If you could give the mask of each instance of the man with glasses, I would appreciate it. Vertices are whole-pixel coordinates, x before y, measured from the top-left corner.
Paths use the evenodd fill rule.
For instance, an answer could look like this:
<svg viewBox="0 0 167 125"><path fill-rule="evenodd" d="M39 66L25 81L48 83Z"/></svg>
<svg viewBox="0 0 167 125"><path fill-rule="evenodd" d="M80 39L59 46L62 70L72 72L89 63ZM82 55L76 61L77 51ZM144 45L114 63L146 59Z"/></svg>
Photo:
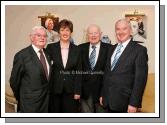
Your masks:
<svg viewBox="0 0 167 125"><path fill-rule="evenodd" d="M49 92L49 83L50 79L51 65L49 57L45 51L44 48L46 44L46 39L47 39L46 35L46 31L44 27L40 26L35 26L32 30L30 34L31 45L26 48L23 49L17 53L16 54L14 58L13 67L11 74L10 81L10 85L14 93L15 98L18 102L18 112L29 113L46 113L48 112Z"/></svg>

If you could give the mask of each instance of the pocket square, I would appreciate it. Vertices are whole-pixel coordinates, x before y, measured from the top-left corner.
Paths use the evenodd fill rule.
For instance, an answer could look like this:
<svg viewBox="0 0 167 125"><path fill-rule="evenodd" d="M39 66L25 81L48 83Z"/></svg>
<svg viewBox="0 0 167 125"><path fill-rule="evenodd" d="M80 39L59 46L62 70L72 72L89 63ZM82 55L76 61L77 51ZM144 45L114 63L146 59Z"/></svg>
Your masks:
<svg viewBox="0 0 167 125"><path fill-rule="evenodd" d="M51 65L53 65L53 60L51 60Z"/></svg>

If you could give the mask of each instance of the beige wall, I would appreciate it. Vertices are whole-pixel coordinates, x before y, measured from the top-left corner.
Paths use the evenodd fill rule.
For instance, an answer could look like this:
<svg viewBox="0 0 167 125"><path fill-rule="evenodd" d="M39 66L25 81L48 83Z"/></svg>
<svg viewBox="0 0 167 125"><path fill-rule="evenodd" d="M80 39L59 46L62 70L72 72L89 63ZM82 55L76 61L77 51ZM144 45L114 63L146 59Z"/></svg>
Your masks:
<svg viewBox="0 0 167 125"><path fill-rule="evenodd" d="M38 17L46 14L46 12L49 12L59 17L59 20L66 18L72 20L72 21L74 25L74 30L73 37L75 41L79 44L84 42L84 36L86 28L89 24L94 23L100 25L104 35L108 35L110 38L113 44L116 42L114 30L114 25L115 21L121 18L124 18L124 15L128 13L133 13L135 9L142 13L145 13L147 20L147 42L143 45L148 48L149 62L149 73L154 73L155 71L155 25L155 15L154 10L155 12L154 6L120 6L122 5L116 6L117 5L109 6L59 6L29 6L11 6L7 5L5 9L5 65L5 80L6 84L9 79L13 61L14 54L20 50L21 49L29 45L30 44L29 39L29 31L30 33L32 27L36 25L40 25L40 20Z"/></svg>

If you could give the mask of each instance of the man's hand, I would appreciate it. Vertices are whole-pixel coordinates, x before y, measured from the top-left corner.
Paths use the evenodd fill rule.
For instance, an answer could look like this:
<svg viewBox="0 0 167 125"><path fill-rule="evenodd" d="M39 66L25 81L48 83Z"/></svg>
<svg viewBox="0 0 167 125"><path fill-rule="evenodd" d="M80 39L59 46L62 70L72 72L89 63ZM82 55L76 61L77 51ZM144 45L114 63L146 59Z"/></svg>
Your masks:
<svg viewBox="0 0 167 125"><path fill-rule="evenodd" d="M76 94L75 93L74 98L75 100L79 100L80 99L80 95Z"/></svg>
<svg viewBox="0 0 167 125"><path fill-rule="evenodd" d="M127 112L130 113L136 113L137 111L137 107L136 107L129 105L128 104L128 108Z"/></svg>
<svg viewBox="0 0 167 125"><path fill-rule="evenodd" d="M101 97L99 98L100 104L102 107L103 105L103 98Z"/></svg>

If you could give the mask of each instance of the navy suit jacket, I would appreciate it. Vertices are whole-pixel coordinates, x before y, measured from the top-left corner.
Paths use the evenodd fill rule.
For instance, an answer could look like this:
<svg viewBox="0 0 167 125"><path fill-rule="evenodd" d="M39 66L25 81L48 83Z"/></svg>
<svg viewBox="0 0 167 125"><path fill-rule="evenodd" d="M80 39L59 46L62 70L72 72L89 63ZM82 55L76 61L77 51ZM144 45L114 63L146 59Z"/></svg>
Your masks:
<svg viewBox="0 0 167 125"><path fill-rule="evenodd" d="M106 62L107 58L107 54L109 49L111 45L112 44L102 43L101 41L100 46L100 48L99 53L96 64L92 72L91 67L89 61L89 48L90 42L86 43L79 45L82 56L82 67L84 74L83 72L82 81L82 98L87 99L90 95L93 96L93 101L95 102L99 102L100 93L101 91L103 78Z"/></svg>

